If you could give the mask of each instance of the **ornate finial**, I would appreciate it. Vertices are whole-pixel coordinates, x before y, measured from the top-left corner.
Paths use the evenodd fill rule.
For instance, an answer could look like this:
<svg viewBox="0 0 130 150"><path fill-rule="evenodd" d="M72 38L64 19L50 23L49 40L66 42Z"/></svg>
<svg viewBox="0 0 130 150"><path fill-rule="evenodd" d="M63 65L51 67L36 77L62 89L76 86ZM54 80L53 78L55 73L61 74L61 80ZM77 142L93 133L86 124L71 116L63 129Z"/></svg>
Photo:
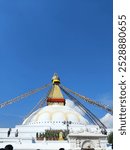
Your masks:
<svg viewBox="0 0 130 150"><path fill-rule="evenodd" d="M55 84L60 84L60 79L57 73L54 73L53 77L52 78L52 83Z"/></svg>
<svg viewBox="0 0 130 150"><path fill-rule="evenodd" d="M61 90L59 86L60 82L60 79L57 73L54 73L53 77L52 78L52 84L53 82L52 90L51 88L49 95L48 93L47 101L47 105L63 105L64 107L65 103L65 100L62 94Z"/></svg>

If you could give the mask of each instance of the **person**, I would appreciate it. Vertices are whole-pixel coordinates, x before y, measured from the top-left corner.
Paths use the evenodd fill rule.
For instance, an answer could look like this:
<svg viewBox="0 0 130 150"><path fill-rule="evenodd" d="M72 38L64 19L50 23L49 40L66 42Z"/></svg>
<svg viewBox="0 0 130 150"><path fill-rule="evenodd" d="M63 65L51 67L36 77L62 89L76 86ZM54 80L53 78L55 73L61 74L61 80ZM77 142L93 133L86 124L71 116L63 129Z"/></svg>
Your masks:
<svg viewBox="0 0 130 150"><path fill-rule="evenodd" d="M13 150L13 146L10 144L5 146L5 150Z"/></svg>
<svg viewBox="0 0 130 150"><path fill-rule="evenodd" d="M11 132L11 128L10 127L7 133L8 138L9 137Z"/></svg>
<svg viewBox="0 0 130 150"><path fill-rule="evenodd" d="M15 137L18 137L18 128L15 133Z"/></svg>
<svg viewBox="0 0 130 150"><path fill-rule="evenodd" d="M35 139L36 138L32 137L32 143L35 143Z"/></svg>

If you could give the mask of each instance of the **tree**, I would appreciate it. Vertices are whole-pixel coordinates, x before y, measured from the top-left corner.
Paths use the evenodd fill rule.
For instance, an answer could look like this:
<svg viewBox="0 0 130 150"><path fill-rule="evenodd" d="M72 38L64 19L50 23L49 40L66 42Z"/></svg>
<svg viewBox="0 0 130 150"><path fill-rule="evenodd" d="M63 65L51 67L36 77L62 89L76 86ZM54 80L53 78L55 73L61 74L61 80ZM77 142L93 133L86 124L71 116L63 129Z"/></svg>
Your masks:
<svg viewBox="0 0 130 150"><path fill-rule="evenodd" d="M107 137L108 141L108 143L112 144L112 150L113 148L113 132L112 132L108 135L108 139Z"/></svg>

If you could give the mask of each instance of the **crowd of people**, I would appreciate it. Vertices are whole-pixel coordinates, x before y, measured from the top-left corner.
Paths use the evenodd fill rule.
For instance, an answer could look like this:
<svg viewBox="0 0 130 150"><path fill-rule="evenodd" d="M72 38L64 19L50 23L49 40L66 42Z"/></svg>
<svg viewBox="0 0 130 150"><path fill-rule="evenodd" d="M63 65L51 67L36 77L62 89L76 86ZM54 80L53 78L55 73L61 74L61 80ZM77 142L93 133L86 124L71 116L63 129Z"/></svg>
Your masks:
<svg viewBox="0 0 130 150"><path fill-rule="evenodd" d="M6 145L5 148L0 148L0 150L13 150L13 146L9 144L10 145Z"/></svg>
<svg viewBox="0 0 130 150"><path fill-rule="evenodd" d="M13 146L9 144L10 145L6 145L5 148L0 148L0 150L13 150ZM60 148L59 150L64 150L64 148ZM36 149L39 150L41 149Z"/></svg>

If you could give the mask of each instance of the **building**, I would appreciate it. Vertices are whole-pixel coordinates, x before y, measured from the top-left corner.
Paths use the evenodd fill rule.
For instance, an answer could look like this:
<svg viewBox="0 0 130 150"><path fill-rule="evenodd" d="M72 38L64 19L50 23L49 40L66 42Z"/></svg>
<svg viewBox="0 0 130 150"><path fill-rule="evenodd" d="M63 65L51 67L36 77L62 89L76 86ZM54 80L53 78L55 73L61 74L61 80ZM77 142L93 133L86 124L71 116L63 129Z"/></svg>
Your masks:
<svg viewBox="0 0 130 150"><path fill-rule="evenodd" d="M30 150L28 149L34 150L38 149L43 150L58 150L61 148L68 150L106 150L108 149L107 144L107 135L102 132L101 128L97 125L93 125L89 123L89 121L84 118L81 114L70 107L66 105L66 100L65 100L61 91L60 84L60 80L57 74L54 74L53 78L52 79L52 87L48 94L47 99L46 97L47 106L38 108L37 110L32 113L27 117L26 118L21 125L16 125L15 128L7 129L9 128L0 128L0 148L1 148L8 144L12 144L14 148L14 149L19 150Z"/></svg>

